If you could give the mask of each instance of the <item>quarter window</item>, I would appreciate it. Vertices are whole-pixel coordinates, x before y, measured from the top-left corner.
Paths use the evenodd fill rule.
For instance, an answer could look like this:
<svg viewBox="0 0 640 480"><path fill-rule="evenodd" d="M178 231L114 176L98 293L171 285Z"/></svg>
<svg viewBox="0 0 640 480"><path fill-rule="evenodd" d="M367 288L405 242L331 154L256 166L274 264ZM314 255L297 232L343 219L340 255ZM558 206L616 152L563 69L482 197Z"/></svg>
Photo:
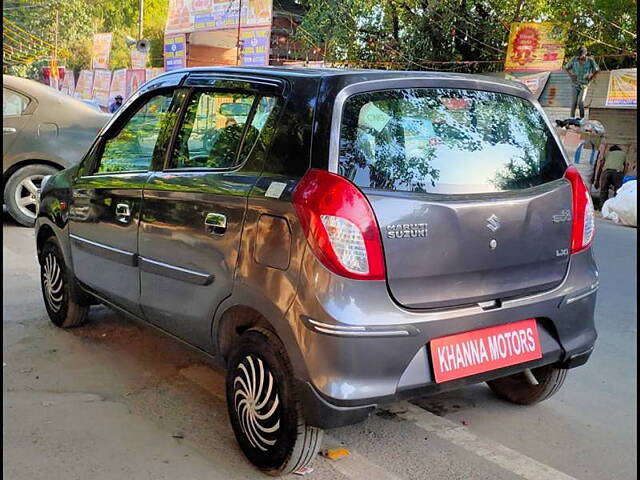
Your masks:
<svg viewBox="0 0 640 480"><path fill-rule="evenodd" d="M28 98L13 91L5 88L3 90L3 116L15 116L22 115L26 109L29 103L29 99Z"/></svg>
<svg viewBox="0 0 640 480"><path fill-rule="evenodd" d="M169 126L175 118L175 112L171 108L173 92L168 92L153 97L138 109L115 137L110 139L105 142L103 153L97 170L97 174L106 173L141 171L146 171L150 167L160 132L170 130Z"/></svg>

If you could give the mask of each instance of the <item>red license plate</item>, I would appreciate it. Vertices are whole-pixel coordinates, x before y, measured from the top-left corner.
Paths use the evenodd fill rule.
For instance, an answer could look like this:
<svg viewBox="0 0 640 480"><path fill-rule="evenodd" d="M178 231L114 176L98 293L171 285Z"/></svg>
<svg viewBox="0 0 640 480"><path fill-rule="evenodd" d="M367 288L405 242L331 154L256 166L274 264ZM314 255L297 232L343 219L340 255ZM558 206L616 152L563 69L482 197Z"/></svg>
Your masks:
<svg viewBox="0 0 640 480"><path fill-rule="evenodd" d="M516 322L462 333L435 339L430 342L431 357L436 383L440 383L541 358L542 354L537 327L535 318Z"/></svg>

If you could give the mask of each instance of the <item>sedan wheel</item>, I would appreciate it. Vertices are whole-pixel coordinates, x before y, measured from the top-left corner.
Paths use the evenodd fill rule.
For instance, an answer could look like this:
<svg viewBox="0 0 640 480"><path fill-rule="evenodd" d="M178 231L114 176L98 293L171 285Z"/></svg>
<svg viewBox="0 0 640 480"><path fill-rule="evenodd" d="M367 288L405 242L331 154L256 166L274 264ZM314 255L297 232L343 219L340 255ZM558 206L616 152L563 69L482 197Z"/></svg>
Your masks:
<svg viewBox="0 0 640 480"><path fill-rule="evenodd" d="M19 223L25 226L33 226L37 215L37 204L39 191L43 180L45 176L52 175L59 171L52 166L39 164L32 164L21 168L14 172L7 180L4 191L4 202L10 215Z"/></svg>
<svg viewBox="0 0 640 480"><path fill-rule="evenodd" d="M20 182L14 192L15 202L20 212L24 215L35 220L36 216L37 196L40 189L41 183L45 175L36 174L26 177Z"/></svg>

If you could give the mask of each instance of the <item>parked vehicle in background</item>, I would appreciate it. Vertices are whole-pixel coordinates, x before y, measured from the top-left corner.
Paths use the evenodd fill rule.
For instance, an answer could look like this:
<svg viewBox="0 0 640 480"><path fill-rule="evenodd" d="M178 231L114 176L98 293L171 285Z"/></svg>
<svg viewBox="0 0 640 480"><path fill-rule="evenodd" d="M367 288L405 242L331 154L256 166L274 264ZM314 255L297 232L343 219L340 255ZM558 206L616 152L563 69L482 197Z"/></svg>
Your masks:
<svg viewBox="0 0 640 480"><path fill-rule="evenodd" d="M38 82L3 74L3 199L9 213L19 223L26 226L33 226L36 214L36 199L42 178L78 163L100 130L111 116L97 111L84 103Z"/></svg>
<svg viewBox="0 0 640 480"><path fill-rule="evenodd" d="M594 313L598 275L591 248L594 231L593 205L578 172L569 166L547 119L529 90L518 84L459 74L276 68L201 68L175 71L156 77L136 92L94 143L80 165L50 177L44 185L35 229L44 301L52 323L66 329L86 322L90 304L103 303L133 318L145 321L220 359L227 370L227 405L232 426L242 451L253 464L271 475L289 473L313 460L325 429L361 422L379 404L486 382L497 395L515 404L532 404L547 399L561 388L569 369L586 363L596 340Z"/></svg>

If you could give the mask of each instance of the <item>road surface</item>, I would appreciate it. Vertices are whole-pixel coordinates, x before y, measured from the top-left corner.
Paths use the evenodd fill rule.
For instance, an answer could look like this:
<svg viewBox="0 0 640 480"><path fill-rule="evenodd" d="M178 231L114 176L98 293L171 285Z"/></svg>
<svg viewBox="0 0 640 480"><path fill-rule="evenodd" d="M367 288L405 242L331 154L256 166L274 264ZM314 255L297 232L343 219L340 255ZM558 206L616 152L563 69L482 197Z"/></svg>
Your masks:
<svg viewBox="0 0 640 480"><path fill-rule="evenodd" d="M223 374L211 366L207 358L146 325L134 323L103 307L93 307L89 325L65 332L49 324L40 293L33 230L17 226L5 215L3 229L3 472L9 480L58 479L165 479L177 480L266 478L248 464L237 447L227 419ZM636 230L599 220L595 248L601 281L597 310L598 343L588 365L571 371L564 388L554 398L534 407L519 407L497 400L484 384L379 410L364 423L328 431L324 446L347 446L352 456L340 460L316 459L308 479L392 480L489 479L571 480L635 479L637 470L636 317Z"/></svg>

